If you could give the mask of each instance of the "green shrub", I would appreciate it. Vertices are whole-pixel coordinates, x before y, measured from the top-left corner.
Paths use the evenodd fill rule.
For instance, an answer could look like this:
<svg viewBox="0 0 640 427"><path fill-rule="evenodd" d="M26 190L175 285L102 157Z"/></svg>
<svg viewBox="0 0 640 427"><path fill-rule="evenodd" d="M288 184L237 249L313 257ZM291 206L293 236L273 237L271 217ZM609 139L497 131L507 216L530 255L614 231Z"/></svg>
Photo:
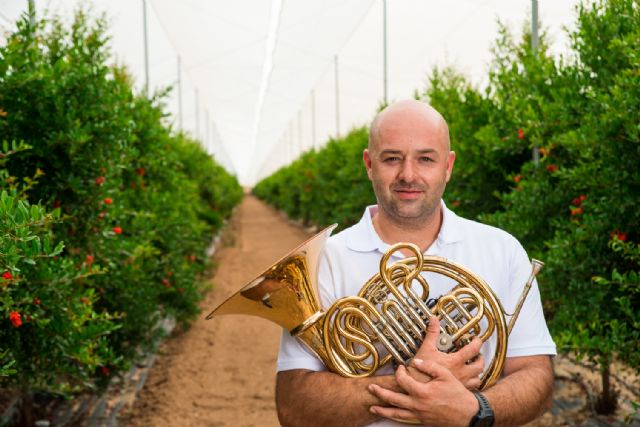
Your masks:
<svg viewBox="0 0 640 427"><path fill-rule="evenodd" d="M0 376L14 385L26 389L35 388L69 392L89 382L98 366L105 366L114 360L106 341L108 334L117 329L118 325L108 313L97 313L92 306L97 298L93 289L85 284L88 279L102 271L89 263L75 264L73 259L60 256L64 249L63 242L54 243L50 225L59 220L60 210L48 214L42 206L34 205L4 191L0 194L0 232L2 275L0 279L0 318L4 324L0 331L3 352L0 364Z"/></svg>
<svg viewBox="0 0 640 427"><path fill-rule="evenodd" d="M0 272L10 278L0 279L0 317L5 324L0 343L0 387L20 388L24 394L34 391L68 392L91 387L130 365L140 351L150 348L161 333L157 322L169 315L185 324L198 313L198 302L206 288L202 277L209 263L205 253L212 239L243 194L237 180L216 163L197 142L164 126L163 91L149 99L133 93L131 80L123 69L106 65L110 57L104 19L93 20L79 11L69 30L57 20L42 20L31 26L29 16L24 16L0 53L0 141L4 146L0 156L0 187L2 198ZM16 312L22 324L16 327Z"/></svg>
<svg viewBox="0 0 640 427"><path fill-rule="evenodd" d="M289 166L282 168L258 183L253 189L253 193L287 213L291 217L323 227L337 222L340 229L356 223L361 217L365 206L377 203L363 164L362 154L368 143L368 132L366 128L359 128L352 131L343 138L329 141L320 151L308 151Z"/></svg>

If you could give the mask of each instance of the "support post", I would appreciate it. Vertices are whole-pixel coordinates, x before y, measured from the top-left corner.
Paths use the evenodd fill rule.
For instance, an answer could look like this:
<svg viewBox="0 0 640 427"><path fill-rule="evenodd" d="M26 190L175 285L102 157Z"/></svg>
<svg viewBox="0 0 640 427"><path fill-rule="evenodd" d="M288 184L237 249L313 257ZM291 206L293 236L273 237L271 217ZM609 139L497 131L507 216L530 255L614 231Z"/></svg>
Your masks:
<svg viewBox="0 0 640 427"><path fill-rule="evenodd" d="M531 49L534 56L537 60L538 48L538 0L532 0L531 37ZM532 154L532 159L535 166L538 167L540 160L539 148L536 140L534 142Z"/></svg>
<svg viewBox="0 0 640 427"><path fill-rule="evenodd" d="M388 103L388 70L387 31L387 0L383 0L383 87L383 92L384 96L383 98L385 107Z"/></svg>
<svg viewBox="0 0 640 427"><path fill-rule="evenodd" d="M199 116L199 96L198 89L195 89L195 127L196 139L200 141L200 135Z"/></svg>
<svg viewBox="0 0 640 427"><path fill-rule="evenodd" d="M335 101L336 123L336 138L339 138L340 134L340 122L339 99L339 79L338 60L338 56L336 55L334 56L335 80Z"/></svg>
<svg viewBox="0 0 640 427"><path fill-rule="evenodd" d="M183 119L182 90L181 67L181 59L179 55L177 57L177 81L178 103L178 109L179 129L182 133L183 129Z"/></svg>
<svg viewBox="0 0 640 427"><path fill-rule="evenodd" d="M315 92L316 91L312 90L311 95L311 119L312 127L311 125L312 131L312 145L315 150L316 146L316 121L315 100Z"/></svg>
<svg viewBox="0 0 640 427"><path fill-rule="evenodd" d="M143 33L144 45L144 55L145 77L145 95L148 96L149 94L149 66L148 43L148 36L147 15L147 11L146 0L142 0L143 10L143 29L144 35Z"/></svg>

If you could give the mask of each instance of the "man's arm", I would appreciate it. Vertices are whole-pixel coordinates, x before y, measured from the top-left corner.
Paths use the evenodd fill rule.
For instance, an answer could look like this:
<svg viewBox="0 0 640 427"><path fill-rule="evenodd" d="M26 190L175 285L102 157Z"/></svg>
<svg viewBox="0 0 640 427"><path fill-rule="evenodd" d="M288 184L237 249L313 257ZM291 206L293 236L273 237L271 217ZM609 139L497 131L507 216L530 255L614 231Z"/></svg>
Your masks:
<svg viewBox="0 0 640 427"><path fill-rule="evenodd" d="M554 378L551 357L546 355L528 356L507 358L505 362L502 379L492 387L483 392L493 409L496 417L496 426L503 425L520 425L530 421L541 415L550 408L552 403L553 385Z"/></svg>
<svg viewBox="0 0 640 427"><path fill-rule="evenodd" d="M393 375L371 377L367 378L346 378L330 372L318 372L301 369L290 370L278 372L276 383L276 402L279 421L283 427L296 426L326 426L330 425L353 426L364 426L380 418L368 410L373 405L385 405L382 401L367 391L367 387L371 384L377 384L384 388L400 392Z"/></svg>
<svg viewBox="0 0 640 427"><path fill-rule="evenodd" d="M471 418L478 408L475 398L449 370L432 361L414 360L414 367L432 378L428 383L417 381L408 374L406 369L400 368L396 374L397 383L407 394L400 393L374 385L370 386L370 391L391 407L372 406L371 410L376 414L389 418L402 419L410 419L416 416L426 425L450 426L468 426ZM553 374L550 356L542 355L506 358L502 379L493 386L483 392L493 409L495 416L495 425L511 426L524 424L534 419L549 408L552 400L553 384Z"/></svg>

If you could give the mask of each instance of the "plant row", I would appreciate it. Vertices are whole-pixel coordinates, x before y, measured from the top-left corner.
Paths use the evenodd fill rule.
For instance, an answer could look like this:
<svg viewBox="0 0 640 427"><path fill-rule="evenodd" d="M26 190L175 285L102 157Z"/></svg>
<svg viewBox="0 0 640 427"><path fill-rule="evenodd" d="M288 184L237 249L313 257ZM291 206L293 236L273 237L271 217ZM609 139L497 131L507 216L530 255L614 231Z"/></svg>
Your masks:
<svg viewBox="0 0 640 427"><path fill-rule="evenodd" d="M98 386L116 373L127 368L139 353L151 347L160 333L159 320L171 317L184 324L197 315L209 264L206 252L212 238L243 194L237 180L212 159L198 143L170 129L162 106L163 92L150 97L133 93L131 76L121 67L111 65L104 19L93 20L80 11L69 28L56 19L30 23L30 15L24 15L0 52L0 279L0 387L26 396L35 391L68 393Z"/></svg>
<svg viewBox="0 0 640 427"><path fill-rule="evenodd" d="M529 32L519 42L503 27L496 40L486 88L480 91L453 68L435 69L428 77L427 89L416 96L440 110L448 122L456 158L453 175L445 194L447 205L461 215L504 228L521 240L531 255L547 262L540 279L544 307L552 333L560 349L598 361L605 376L613 356L640 370L640 249L638 197L640 190L640 8L632 0L610 0L578 6L576 29L570 33L571 49L564 57L551 57L543 36L537 53L531 50ZM254 193L295 217L323 225L338 221L346 227L359 219L364 206L375 201L360 157L368 136L364 128L331 142L322 151L306 153L298 160L257 184ZM607 406L606 397L599 404Z"/></svg>

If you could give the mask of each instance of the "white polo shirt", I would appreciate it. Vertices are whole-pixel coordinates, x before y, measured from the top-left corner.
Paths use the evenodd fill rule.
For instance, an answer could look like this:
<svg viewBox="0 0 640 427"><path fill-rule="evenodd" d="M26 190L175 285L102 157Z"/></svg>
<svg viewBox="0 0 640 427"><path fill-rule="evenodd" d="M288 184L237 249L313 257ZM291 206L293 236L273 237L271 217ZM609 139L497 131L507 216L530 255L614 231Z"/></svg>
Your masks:
<svg viewBox="0 0 640 427"><path fill-rule="evenodd" d="M444 213L441 228L436 240L426 251L424 255L436 255L465 266L486 281L494 291L507 313L513 313L523 288L531 273L531 263L524 249L514 237L503 230L459 217L442 203ZM318 278L319 290L322 306L327 308L338 298L357 294L367 280L379 272L379 263L382 256L390 246L382 241L373 227L372 218L378 210L377 206L369 206L358 223L329 238L320 259ZM534 355L556 355L556 348L545 322L537 283L534 282L508 340L507 357ZM287 331L283 331L277 365L277 370L307 369L316 371L327 370L323 363ZM429 296L434 298L449 292L452 282L444 277L427 273L426 277L430 287ZM494 343L489 339L483 346L481 351L487 364L493 356ZM398 252L389 262L400 259L404 256ZM390 373L389 369L381 369L377 374ZM378 425L403 425L386 422Z"/></svg>

